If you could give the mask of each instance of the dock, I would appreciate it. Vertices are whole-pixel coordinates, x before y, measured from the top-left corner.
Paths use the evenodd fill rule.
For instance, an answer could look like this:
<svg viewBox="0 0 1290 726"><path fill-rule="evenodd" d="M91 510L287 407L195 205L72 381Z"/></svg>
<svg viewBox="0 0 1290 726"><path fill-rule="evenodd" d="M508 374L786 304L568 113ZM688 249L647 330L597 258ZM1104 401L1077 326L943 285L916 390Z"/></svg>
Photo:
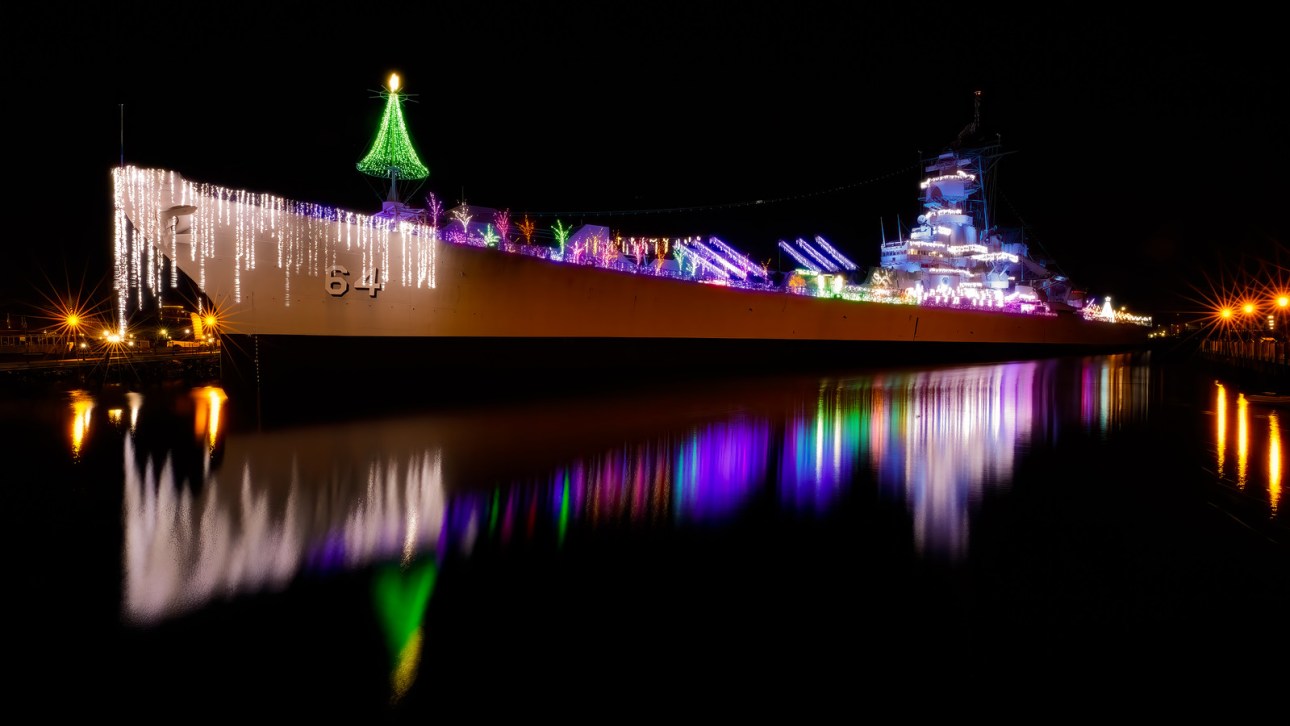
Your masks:
<svg viewBox="0 0 1290 726"><path fill-rule="evenodd" d="M221 352L218 347L172 348L144 351L122 350L103 351L83 356L9 355L0 358L0 389L5 391L40 390L64 385L91 386L108 383L134 384L176 379L220 380Z"/></svg>
<svg viewBox="0 0 1290 726"><path fill-rule="evenodd" d="M1250 391L1263 392L1290 393L1290 358L1287 354L1287 341L1265 338L1254 340L1210 339L1202 341L1196 355L1199 360L1218 375Z"/></svg>

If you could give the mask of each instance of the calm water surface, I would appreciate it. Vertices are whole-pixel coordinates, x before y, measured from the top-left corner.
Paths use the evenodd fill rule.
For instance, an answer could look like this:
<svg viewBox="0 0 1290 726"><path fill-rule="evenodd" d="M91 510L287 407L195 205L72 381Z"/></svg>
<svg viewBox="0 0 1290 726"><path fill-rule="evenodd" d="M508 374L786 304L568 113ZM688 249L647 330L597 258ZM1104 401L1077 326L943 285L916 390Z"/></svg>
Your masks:
<svg viewBox="0 0 1290 726"><path fill-rule="evenodd" d="M5 493L19 573L8 592L24 606L15 626L30 685L20 689L65 713L157 718L161 713L422 722L465 713L619 717L701 708L801 714L861 698L921 699L968 683L978 695L1021 678L1070 678L1087 663L1109 669L1249 663L1260 653L1286 653L1290 587L1283 477L1287 409L1259 407L1220 381L1138 354L833 375L680 382L623 381L622 390L410 410L388 406L401 397L397 385L369 381L373 395L293 423L292 411L267 412L217 387L180 385L62 391L5 399L0 419L12 472Z"/></svg>

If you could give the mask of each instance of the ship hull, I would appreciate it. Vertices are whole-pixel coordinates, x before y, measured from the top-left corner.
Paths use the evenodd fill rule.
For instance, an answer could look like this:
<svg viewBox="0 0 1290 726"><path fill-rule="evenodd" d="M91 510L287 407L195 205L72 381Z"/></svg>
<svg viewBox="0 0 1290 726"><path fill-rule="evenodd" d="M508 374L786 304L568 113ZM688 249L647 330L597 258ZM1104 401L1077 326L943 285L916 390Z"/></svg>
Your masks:
<svg viewBox="0 0 1290 726"><path fill-rule="evenodd" d="M1084 345L1019 342L986 345L930 341L724 339L720 338L358 337L230 334L222 339L221 382L230 390L253 392L258 400L289 406L303 415L314 415L331 407L360 408L375 404L475 403L516 398L631 388L642 381L706 380L788 373L806 373L834 376L868 370L929 364L991 362L1080 354L1109 353L1140 349L1136 343L1114 345L1101 341Z"/></svg>
<svg viewBox="0 0 1290 726"><path fill-rule="evenodd" d="M1145 327L1088 320L1078 314L1040 315L851 300L695 281L547 259L544 248L503 242L500 249L445 241L435 228L287 203L279 199L192 183L171 172L128 168L117 171L118 207L128 229L119 233L118 289L166 285L163 259L194 281L217 310L228 359L223 375L260 385L322 385L356 372L384 376L400 370L423 375L508 372L550 376L572 371L607 375L700 368L758 370L808 365L877 365L894 362L994 359L1079 352L1120 350L1146 345Z"/></svg>

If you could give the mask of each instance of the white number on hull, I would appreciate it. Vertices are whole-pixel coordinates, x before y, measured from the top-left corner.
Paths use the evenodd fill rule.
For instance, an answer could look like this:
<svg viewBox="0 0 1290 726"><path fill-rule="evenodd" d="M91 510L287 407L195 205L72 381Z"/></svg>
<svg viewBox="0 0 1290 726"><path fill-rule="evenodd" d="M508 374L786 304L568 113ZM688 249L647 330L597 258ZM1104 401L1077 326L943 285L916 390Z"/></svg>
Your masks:
<svg viewBox="0 0 1290 726"><path fill-rule="evenodd" d="M349 275L348 269L340 264L330 267L324 281L326 290L331 296L338 297L345 295L351 287L345 276ZM370 297L375 298L378 292L384 288L380 280L380 271L377 267L370 279L358 284L353 285L354 289L369 291Z"/></svg>
<svg viewBox="0 0 1290 726"><path fill-rule="evenodd" d="M349 282L342 277L349 274L347 268L338 265L330 268L325 279L325 288L330 295L337 297L342 296L347 293L350 287Z"/></svg>
<svg viewBox="0 0 1290 726"><path fill-rule="evenodd" d="M354 288L360 290L370 290L370 297L375 298L379 290L383 289L383 285L380 280L380 269L375 267L373 274L369 280L365 280L363 284L355 284Z"/></svg>

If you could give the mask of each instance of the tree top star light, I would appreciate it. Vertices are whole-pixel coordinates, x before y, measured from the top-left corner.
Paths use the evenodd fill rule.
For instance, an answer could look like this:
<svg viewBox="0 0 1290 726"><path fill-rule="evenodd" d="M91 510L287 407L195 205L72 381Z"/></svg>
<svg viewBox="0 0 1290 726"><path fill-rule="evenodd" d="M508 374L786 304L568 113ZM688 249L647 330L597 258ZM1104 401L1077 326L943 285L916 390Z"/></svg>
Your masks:
<svg viewBox="0 0 1290 726"><path fill-rule="evenodd" d="M402 111L402 99L399 92L399 75L391 73L388 90L382 93L386 98L385 110L375 139L366 156L356 164L357 169L367 175L390 179L389 201L398 201L396 184L400 180L417 180L429 177L429 170L420 160L414 148L405 124Z"/></svg>

